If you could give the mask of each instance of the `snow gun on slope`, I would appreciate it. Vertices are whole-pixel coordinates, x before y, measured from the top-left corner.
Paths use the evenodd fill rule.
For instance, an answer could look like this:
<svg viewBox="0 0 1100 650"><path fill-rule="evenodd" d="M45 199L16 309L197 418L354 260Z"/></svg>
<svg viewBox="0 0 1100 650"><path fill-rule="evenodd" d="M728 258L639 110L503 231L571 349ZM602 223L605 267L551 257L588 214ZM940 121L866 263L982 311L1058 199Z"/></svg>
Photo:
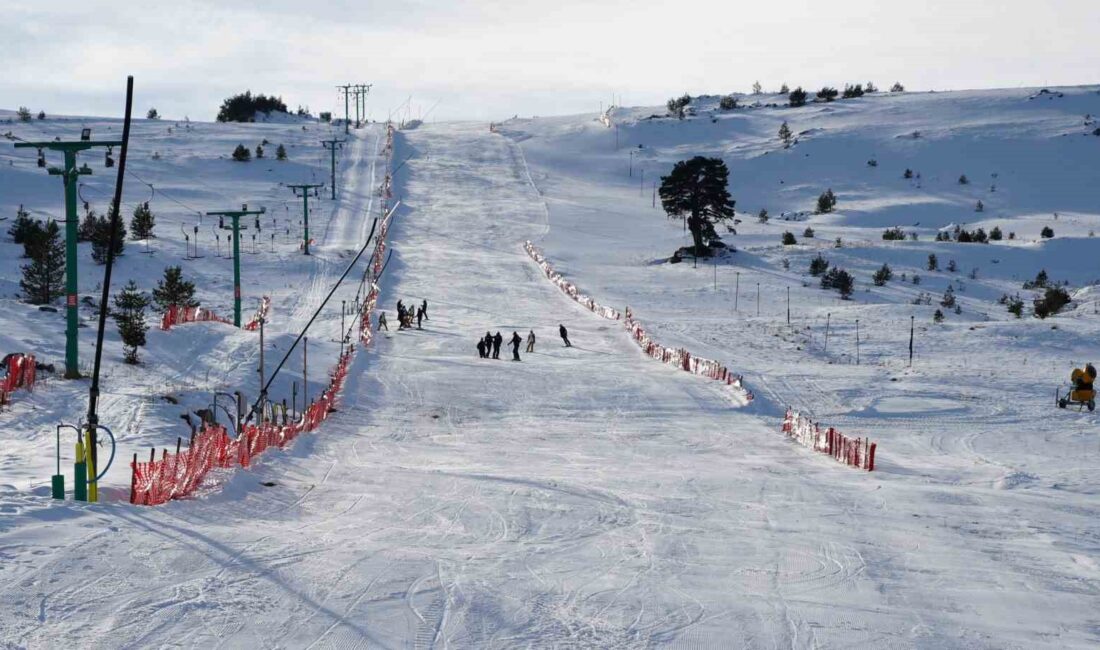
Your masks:
<svg viewBox="0 0 1100 650"><path fill-rule="evenodd" d="M1094 411L1096 405L1095 401L1096 393L1094 385L1097 375L1096 369L1091 363L1087 363L1084 368L1075 368L1071 374L1072 387L1065 396L1061 396L1060 389L1056 397L1058 407L1063 409L1073 405L1078 406L1078 410L1085 406L1090 411Z"/></svg>

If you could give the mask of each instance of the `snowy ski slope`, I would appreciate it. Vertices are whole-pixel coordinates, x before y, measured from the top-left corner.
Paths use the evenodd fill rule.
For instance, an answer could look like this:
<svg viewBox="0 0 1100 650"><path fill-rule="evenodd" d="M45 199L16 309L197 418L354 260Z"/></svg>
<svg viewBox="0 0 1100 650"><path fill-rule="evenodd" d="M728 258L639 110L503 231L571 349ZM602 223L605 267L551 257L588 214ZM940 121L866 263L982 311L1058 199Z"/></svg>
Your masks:
<svg viewBox="0 0 1100 650"><path fill-rule="evenodd" d="M492 133L484 123L429 124L397 135L395 194L401 200L381 306L392 314L396 300L430 302L424 331L388 332L352 366L339 413L284 453L271 452L251 471L226 474L201 498L154 508L50 503L53 421L78 413L83 388L57 381L0 414L0 645L299 647L1092 647L1100 642L1100 527L1098 414L1054 411L1053 393L1075 363L1100 359L1089 281L1098 279L1097 138L1081 136L1084 113L1100 113L1096 89L1067 89L1064 98L1027 100L1032 90L883 96L796 109L758 108L709 115L705 99L685 122L643 119L659 109L615 109L621 148L595 115L508 121ZM256 259L249 279L271 295L275 351L307 317L366 227L381 169L376 128L355 136L342 158L342 196L319 204L317 257L304 261L290 248ZM738 248L714 266L662 263L686 236L652 207L652 179L695 153L724 156L743 221L727 242ZM188 359L192 373L215 377L176 390L185 405L152 407L147 395L125 445L169 445L182 428L175 416L200 390L255 381L255 335L200 323L152 337L143 372L166 378ZM520 245L534 240L559 270L606 305L630 307L656 336L739 369L758 399L740 408L719 385L649 360L618 325L581 309L544 278ZM881 445L875 473L854 471L784 440L778 422L788 404ZM1078 300L1069 313L1049 320L1013 319L995 299L1041 269L1070 282ZM317 138L297 125L195 126L205 130L188 144L194 160L228 152L236 139ZM273 202L278 183L325 172L317 158L295 174L225 168L199 177L225 195L234 188ZM61 332L34 325L41 313L6 297L3 343L57 356ZM540 341L521 363L477 359L474 343L487 330L524 336L532 328ZM817 251L857 274L854 301L841 303L804 274ZM986 245L933 242L934 228L962 222L1017 231L1018 239ZM213 307L225 313L223 260L185 261ZM13 214L33 169L26 155L0 170L3 215ZM909 304L921 290L938 298L952 282L964 309L933 326L930 306ZM158 395L168 387L124 373L114 346L110 390ZM149 287L178 240L164 240L154 263L138 265L133 243L122 265ZM784 222L779 214L808 210L826 186L840 197L837 213ZM871 287L868 274L884 262L923 281ZM919 232L919 241L882 242L881 229L896 224ZM910 314L918 323L917 362L909 369L904 357ZM184 202L225 199L181 177ZM925 271L927 253L958 261L959 273ZM785 118L801 137L785 151L773 134ZM43 183L35 209L56 209L60 188ZM7 257L0 281L18 285L17 261ZM854 365L854 319L861 319L860 365ZM555 333L566 323L575 347L563 348ZM116 467L110 478L119 495L129 475ZM921 187L900 177L906 166L922 172ZM317 369L336 346L318 340ZM785 287L792 287L792 326L786 326ZM799 235L795 248L778 244L784 229ZM1037 230L1050 224L1057 238L1040 243ZM766 225L750 217L763 206L774 216ZM827 351L822 336L826 313L832 327ZM321 325L334 335L339 310ZM125 419L123 399L108 417ZM732 282L741 273L737 313Z"/></svg>

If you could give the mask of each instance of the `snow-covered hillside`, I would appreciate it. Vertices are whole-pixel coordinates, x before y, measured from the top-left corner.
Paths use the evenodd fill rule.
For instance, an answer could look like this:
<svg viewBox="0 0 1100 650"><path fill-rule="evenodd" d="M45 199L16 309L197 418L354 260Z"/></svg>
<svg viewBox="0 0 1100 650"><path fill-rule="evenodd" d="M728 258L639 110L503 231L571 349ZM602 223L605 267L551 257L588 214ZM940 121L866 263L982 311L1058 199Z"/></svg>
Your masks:
<svg viewBox="0 0 1100 650"><path fill-rule="evenodd" d="M1092 647L1100 642L1096 605L1100 596L1100 413L1054 408L1054 393L1076 365L1100 360L1100 264L1100 144L1085 116L1100 114L1097 88L875 95L799 108L754 106L719 112L716 98L696 98L686 120L665 119L663 108L612 109L610 129L594 115L419 126L399 134L393 158L397 213L382 300L392 328L352 364L340 406L323 428L246 470L219 473L199 497L148 509L125 504L125 460L109 476L106 502L94 506L50 501L54 424L79 418L87 384L53 380L0 415L0 645L303 647ZM230 311L229 262L211 256L208 220L200 231L202 259L186 261L179 226L192 226L196 211L264 204L280 224L275 247L245 258L246 297L273 296L267 359L279 356L366 234L384 168L378 127L354 132L340 159L339 198L316 202L317 255L305 259L282 232L301 210L281 183L328 180L320 126L141 123L135 128L133 171L166 195L152 194L160 235L148 257L130 242L118 274L149 289L167 263L182 263L207 307ZM257 335L216 324L191 324L151 336L143 367L123 367L116 335L109 337L104 421L120 430L120 453L171 445L184 430L178 413L207 404L209 391L256 384ZM666 261L690 237L660 211L654 184L677 161L697 155L723 157L741 223L723 239L736 250L711 260ZM742 371L755 400L732 399L722 385L654 362L639 351L621 324L592 315L548 282L520 245L530 238L567 277L606 306L629 307L654 337ZM58 362L63 350L63 316L39 311L17 300L20 247L1 242L2 345ZM879 444L875 472L856 471L790 442L779 430L787 406ZM58 214L61 184L34 166L33 152L0 149L0 217L24 203L35 215ZM1042 270L1068 286L1075 301L1058 317L1035 319L1024 283ZM478 359L474 343L487 331L538 335L537 350L518 363ZM806 268L818 253L857 277L851 301L821 289ZM327 368L335 356L338 307L311 334L311 368ZM227 160L238 141L252 147L264 138L288 146L290 162ZM71 133L82 121L47 121L1 127L27 139ZM396 332L393 304L430 302L424 329ZM986 244L935 241L954 226L1003 230L1006 238ZM93 294L99 270L82 250L83 294ZM839 201L834 214L814 214L816 196L831 187ZM1029 307L1018 320L997 299L1019 293ZM95 184L100 211L113 177L96 166ZM884 242L882 230L896 225L918 238ZM798 138L787 150L775 134L785 120ZM149 189L130 181L127 203L149 199ZM893 280L875 287L870 275L887 262ZM962 313L938 305L951 285ZM916 324L914 363L908 363L910 317ZM574 347L560 345L558 323L567 325ZM81 357L90 358L90 328L82 330ZM118 122L89 119L97 133ZM288 394L296 367L277 389Z"/></svg>

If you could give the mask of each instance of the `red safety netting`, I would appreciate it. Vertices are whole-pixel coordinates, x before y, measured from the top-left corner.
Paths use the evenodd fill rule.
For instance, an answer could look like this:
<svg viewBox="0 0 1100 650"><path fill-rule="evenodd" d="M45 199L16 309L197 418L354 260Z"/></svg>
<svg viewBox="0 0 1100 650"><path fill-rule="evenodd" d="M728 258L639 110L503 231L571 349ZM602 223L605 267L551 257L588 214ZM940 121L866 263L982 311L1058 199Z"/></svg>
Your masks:
<svg viewBox="0 0 1100 650"><path fill-rule="evenodd" d="M590 296L580 292L576 285L557 272L537 247L529 239L523 245L526 252L535 262L546 277L574 300L596 314L608 319L623 322L635 340L647 355L670 365L676 366L687 372L724 382L743 391L747 400L751 401L754 397L752 393L744 388L741 376L733 373L722 364L714 360L694 356L685 349L663 347L648 336L643 327L633 319L633 316L628 306L625 316L616 309L600 304Z"/></svg>
<svg viewBox="0 0 1100 650"><path fill-rule="evenodd" d="M230 437L225 427L204 425L201 430L192 435L188 446L185 450L180 439L174 454L163 448L159 461L153 448L148 462L139 462L135 453L132 463L131 504L157 505L194 494L211 470L219 468L250 467L253 458L271 447L282 448L303 432L313 431L321 425L334 410L356 347L349 345L330 374L330 380L325 390L292 422L279 424L277 418L264 416L260 424L245 424L236 440ZM388 202L391 197L391 178L388 173L381 189L385 217L378 229L370 267L374 272L370 291L362 307L362 326L360 338L364 345L372 341L371 318L378 295L377 279L382 266L390 217ZM392 154L394 129L389 127L385 152Z"/></svg>
<svg viewBox="0 0 1100 650"><path fill-rule="evenodd" d="M743 386L743 376L734 373L718 361L695 356L684 348L671 348L660 345L647 334L645 330L633 317L632 311L627 306L624 322L632 337L647 355L666 364L677 367L693 374L724 382L743 391L747 400L752 402L754 394Z"/></svg>
<svg viewBox="0 0 1100 650"><path fill-rule="evenodd" d="M259 327L261 319L266 322L270 308L271 299L267 296L262 296L260 305L256 313L249 322L245 324L244 329L251 331L256 331Z"/></svg>
<svg viewBox="0 0 1100 650"><path fill-rule="evenodd" d="M15 353L7 356L4 368L6 373L0 381L0 406L9 404L12 393L19 389L32 391L37 379L36 374L36 361L34 355Z"/></svg>
<svg viewBox="0 0 1100 650"><path fill-rule="evenodd" d="M524 242L524 248L528 254L536 263L546 277L574 300L598 315L611 320L621 320L621 315L618 310L600 304L591 297L580 292L574 283L569 281L560 273L554 270L552 266L538 248L534 246L530 240Z"/></svg>
<svg viewBox="0 0 1100 650"><path fill-rule="evenodd" d="M159 460L155 456L155 449L151 450L149 462L139 462L134 454L130 502L139 505L160 505L170 500L190 496L198 489L209 472L215 468L250 467L252 458L273 447L283 447L302 433L316 429L334 409L337 395L342 387L354 348L349 347L332 372L328 386L316 400L312 400L305 410L295 421L281 425L274 421L243 425L240 435L235 439L231 439L225 427L219 425L205 426L192 437L186 450L179 443L174 454L164 449Z"/></svg>
<svg viewBox="0 0 1100 650"><path fill-rule="evenodd" d="M803 446L831 456L839 462L868 471L873 471L877 444L866 438L850 438L831 427L823 431L817 423L788 408L781 429L788 437Z"/></svg>
<svg viewBox="0 0 1100 650"><path fill-rule="evenodd" d="M230 323L230 321L224 318L219 316L212 311L201 307L180 307L172 304L161 318L161 329L167 331L176 325L185 323L196 322L212 321L224 323Z"/></svg>

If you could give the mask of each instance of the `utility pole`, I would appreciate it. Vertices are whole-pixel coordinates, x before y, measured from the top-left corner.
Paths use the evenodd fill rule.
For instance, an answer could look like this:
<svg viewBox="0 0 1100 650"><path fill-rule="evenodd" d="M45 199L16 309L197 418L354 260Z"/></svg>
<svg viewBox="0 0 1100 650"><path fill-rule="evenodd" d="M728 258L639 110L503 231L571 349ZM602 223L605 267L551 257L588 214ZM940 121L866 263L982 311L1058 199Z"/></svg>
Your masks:
<svg viewBox="0 0 1100 650"><path fill-rule="evenodd" d="M345 101L345 135L349 134L349 120L350 122L348 101L349 99L349 91L353 86L349 84L347 84L340 86L336 86L336 88L342 91Z"/></svg>
<svg viewBox="0 0 1100 650"><path fill-rule="evenodd" d="M336 200L335 166L336 162L336 153L338 149L342 149L342 145L347 140L339 140L333 139L331 140L323 140L322 145L326 150L330 150L331 158L331 199Z"/></svg>
<svg viewBox="0 0 1100 650"><path fill-rule="evenodd" d="M310 255L309 244L310 240L309 235L309 226L308 219L309 215L308 200L311 190L316 198L319 194L318 189L324 186L321 184L288 184L287 187L291 188L295 196L303 199L303 223L304 227L303 236L303 246L305 255Z"/></svg>
<svg viewBox="0 0 1100 650"><path fill-rule="evenodd" d="M78 307L78 266L77 247L78 227L77 204L77 186L79 176L91 174L92 170L85 164L77 169L76 158L78 152L97 147L107 147L122 146L122 141L91 141L91 129L84 128L79 141L18 142L13 145L17 148L35 148L64 152L64 168L52 167L48 169L49 175L63 177L66 219L65 224L66 258L66 362L65 377L71 379L79 378L78 337L79 314Z"/></svg>
<svg viewBox="0 0 1100 650"><path fill-rule="evenodd" d="M240 233L241 227L239 221L242 216L265 214L266 208L262 207L258 210L248 210L247 204L243 204L241 210L216 211L206 212L206 216L230 217L232 226L226 227L223 220L220 227L232 230L233 243L234 277L234 325L239 328L241 324L241 293L240 270Z"/></svg>
<svg viewBox="0 0 1100 650"><path fill-rule="evenodd" d="M739 293L739 281L740 273L738 270L735 277L735 300L734 311L736 312L738 311Z"/></svg>

